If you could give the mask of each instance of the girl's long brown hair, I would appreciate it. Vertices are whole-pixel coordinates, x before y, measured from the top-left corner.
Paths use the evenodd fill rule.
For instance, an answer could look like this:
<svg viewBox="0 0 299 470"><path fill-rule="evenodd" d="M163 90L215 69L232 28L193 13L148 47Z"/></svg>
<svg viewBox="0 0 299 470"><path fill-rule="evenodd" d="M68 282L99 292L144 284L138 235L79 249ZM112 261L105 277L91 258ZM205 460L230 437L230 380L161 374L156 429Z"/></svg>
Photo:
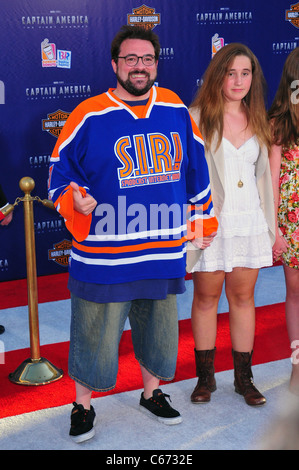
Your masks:
<svg viewBox="0 0 299 470"><path fill-rule="evenodd" d="M299 137L299 96L294 87L298 88L299 82L299 47L296 47L288 56L285 62L282 73L281 78L275 97L268 114L272 125L273 135L273 143L277 145L287 146L296 141Z"/></svg>
<svg viewBox="0 0 299 470"><path fill-rule="evenodd" d="M212 59L204 75L203 82L189 108L199 108L200 114L200 122L197 123L203 135L206 147L209 148L214 134L218 133L218 146L220 145L223 133L224 103L224 97L222 91L223 84L225 77L228 72L235 57L241 55L249 58L252 66L252 82L250 90L243 100L249 126L260 142L265 144L269 148L271 143L270 130L265 105L265 98L266 84L263 73L258 60L251 50L245 45L238 43L232 43L225 46L216 53Z"/></svg>

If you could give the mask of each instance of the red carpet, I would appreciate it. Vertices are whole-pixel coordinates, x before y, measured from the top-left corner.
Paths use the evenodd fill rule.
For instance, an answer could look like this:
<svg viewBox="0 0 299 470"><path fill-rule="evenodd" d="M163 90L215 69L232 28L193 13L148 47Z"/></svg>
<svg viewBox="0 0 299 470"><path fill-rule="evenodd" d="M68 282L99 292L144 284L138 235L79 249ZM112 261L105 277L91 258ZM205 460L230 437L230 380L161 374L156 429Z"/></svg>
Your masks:
<svg viewBox="0 0 299 470"><path fill-rule="evenodd" d="M37 278L38 292L38 302L41 303L62 300L69 298L70 294L67 288L68 274L65 273L46 276L40 276ZM27 279L21 279L5 282L0 282L0 295L1 303L0 308L3 309L28 305L27 284Z"/></svg>
<svg viewBox="0 0 299 470"><path fill-rule="evenodd" d="M41 346L41 355L50 361L57 367L63 369L64 377L56 382L47 385L35 386L24 386L11 383L8 378L9 373L13 372L24 360L30 358L30 349L7 352L5 356L5 364L0 365L0 381L1 385L0 400L0 418L67 404L74 400L74 384L67 374L67 359L69 342L50 345ZM263 307L257 307L256 339L253 363L258 364L283 359L290 356L289 346L285 324L284 309L284 303ZM123 335L120 346L119 374L116 388L106 395L142 388L142 382L139 367L134 357L130 332L126 331ZM181 320L180 325L180 333L179 350L176 376L174 381L179 381L195 377L195 371L192 334L190 320ZM220 314L218 321L219 328L215 366L217 372L232 368L231 350L228 320L228 314ZM101 396L104 394L96 394L93 396Z"/></svg>

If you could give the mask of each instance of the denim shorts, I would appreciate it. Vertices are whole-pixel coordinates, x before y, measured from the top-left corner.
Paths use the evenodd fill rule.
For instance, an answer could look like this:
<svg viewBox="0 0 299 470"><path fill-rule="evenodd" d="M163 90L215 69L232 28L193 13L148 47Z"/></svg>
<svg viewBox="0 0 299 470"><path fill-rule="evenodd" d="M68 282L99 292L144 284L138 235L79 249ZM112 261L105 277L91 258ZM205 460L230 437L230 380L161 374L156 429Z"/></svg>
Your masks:
<svg viewBox="0 0 299 470"><path fill-rule="evenodd" d="M96 303L82 299L72 294L71 299L72 309L69 360L69 373L70 377L90 390L100 392L108 391L115 387L118 369L118 354L119 344L126 320L129 316L135 357L140 364L155 377L164 381L169 381L173 379L175 372L178 347L178 320L176 296L172 294L161 300L151 300L145 299L114 303Z"/></svg>

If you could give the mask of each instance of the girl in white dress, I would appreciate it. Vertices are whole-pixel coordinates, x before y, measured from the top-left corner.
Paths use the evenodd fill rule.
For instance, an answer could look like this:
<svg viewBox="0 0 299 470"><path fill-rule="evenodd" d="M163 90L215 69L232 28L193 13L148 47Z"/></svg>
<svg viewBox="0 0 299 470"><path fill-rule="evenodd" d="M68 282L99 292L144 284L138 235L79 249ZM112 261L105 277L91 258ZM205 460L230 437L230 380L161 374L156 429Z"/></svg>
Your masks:
<svg viewBox="0 0 299 470"><path fill-rule="evenodd" d="M217 234L209 247L201 251L197 261L191 270L193 274L194 294L192 309L192 324L195 346L195 357L198 382L191 396L192 403L204 403L210 400L211 394L216 388L214 373L214 361L217 330L217 309L224 281L226 294L229 305L230 327L234 364L235 391L244 396L246 403L255 406L264 404L267 400L257 389L253 382L251 366L255 332L255 315L254 290L258 274L259 268L272 265L272 247L275 237L275 222L274 201L268 157L268 151L270 147L270 134L264 102L264 83L263 74L257 59L250 49L241 44L235 43L225 46L216 53L206 71L202 85L189 109L204 137L206 156L209 166L213 204L219 224Z"/></svg>

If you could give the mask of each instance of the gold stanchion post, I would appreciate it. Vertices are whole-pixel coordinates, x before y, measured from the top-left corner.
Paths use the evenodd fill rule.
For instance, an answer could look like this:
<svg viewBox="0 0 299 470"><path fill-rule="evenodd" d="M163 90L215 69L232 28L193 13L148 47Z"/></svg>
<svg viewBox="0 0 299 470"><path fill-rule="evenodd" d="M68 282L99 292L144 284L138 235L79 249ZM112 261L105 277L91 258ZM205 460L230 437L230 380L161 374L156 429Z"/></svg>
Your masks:
<svg viewBox="0 0 299 470"><path fill-rule="evenodd" d="M38 314L38 298L37 279L36 262L35 241L34 228L33 201L40 198L31 198L31 191L35 188L35 183L33 179L29 177L25 177L20 180L19 186L25 194L24 198L20 199L24 204L24 216L25 234L26 254L27 276L28 305L31 358L24 361L13 373L9 374L9 379L15 383L25 385L38 385L50 383L63 377L63 371L57 368L45 358L40 357L39 321ZM45 200L41 203L51 208L51 201Z"/></svg>

